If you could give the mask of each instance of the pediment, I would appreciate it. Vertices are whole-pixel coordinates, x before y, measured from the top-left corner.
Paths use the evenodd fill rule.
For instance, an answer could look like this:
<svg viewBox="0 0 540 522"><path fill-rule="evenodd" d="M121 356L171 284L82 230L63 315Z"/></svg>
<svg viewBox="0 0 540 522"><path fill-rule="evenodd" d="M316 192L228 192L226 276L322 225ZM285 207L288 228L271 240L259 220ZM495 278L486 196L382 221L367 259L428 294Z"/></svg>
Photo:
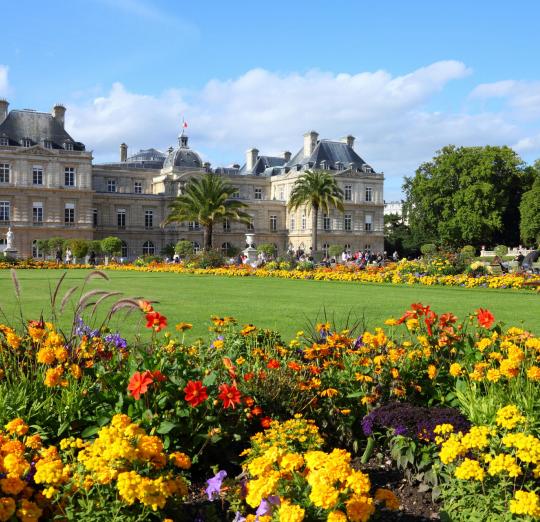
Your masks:
<svg viewBox="0 0 540 522"><path fill-rule="evenodd" d="M21 148L16 151L16 154L25 155L53 156L56 154L49 149L47 149L40 145L34 145L30 147Z"/></svg>

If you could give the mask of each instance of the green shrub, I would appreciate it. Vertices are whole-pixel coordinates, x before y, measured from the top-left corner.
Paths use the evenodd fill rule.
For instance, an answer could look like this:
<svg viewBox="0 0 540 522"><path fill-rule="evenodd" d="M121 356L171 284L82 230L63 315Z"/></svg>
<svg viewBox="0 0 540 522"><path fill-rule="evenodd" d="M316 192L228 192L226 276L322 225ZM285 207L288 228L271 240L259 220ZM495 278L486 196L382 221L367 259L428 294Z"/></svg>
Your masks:
<svg viewBox="0 0 540 522"><path fill-rule="evenodd" d="M268 257L272 257L276 255L277 253L275 245L274 245L270 243L261 243L257 248L257 252L265 254Z"/></svg>
<svg viewBox="0 0 540 522"><path fill-rule="evenodd" d="M175 247L175 251L181 258L185 258L193 254L193 246L191 242L186 240L182 240L177 243Z"/></svg>
<svg viewBox="0 0 540 522"><path fill-rule="evenodd" d="M470 245L466 245L461 249L461 253L464 257L471 258L475 257L476 253L476 250L474 246Z"/></svg>
<svg viewBox="0 0 540 522"><path fill-rule="evenodd" d="M188 262L197 268L214 268L223 266L225 262L224 258L221 252L217 250L210 250L206 251L202 251L194 256L188 258Z"/></svg>
<svg viewBox="0 0 540 522"><path fill-rule="evenodd" d="M331 245L328 250L330 256L333 257L339 257L343 251L344 250L342 246L338 245Z"/></svg>
<svg viewBox="0 0 540 522"><path fill-rule="evenodd" d="M88 252L89 246L87 240L81 239L72 239L67 242L68 246L72 252L74 257L78 259L84 258Z"/></svg>
<svg viewBox="0 0 540 522"><path fill-rule="evenodd" d="M88 248L89 252L93 251L94 253L98 254L102 252L102 248L101 241L99 240L90 240L88 246L89 244Z"/></svg>
<svg viewBox="0 0 540 522"><path fill-rule="evenodd" d="M432 256L437 252L437 248L435 244L431 243L426 243L428 244L424 244L420 247L421 253L425 256Z"/></svg>
<svg viewBox="0 0 540 522"><path fill-rule="evenodd" d="M504 245L497 245L494 249L495 254L500 257L506 256L508 252L508 247L507 247Z"/></svg>

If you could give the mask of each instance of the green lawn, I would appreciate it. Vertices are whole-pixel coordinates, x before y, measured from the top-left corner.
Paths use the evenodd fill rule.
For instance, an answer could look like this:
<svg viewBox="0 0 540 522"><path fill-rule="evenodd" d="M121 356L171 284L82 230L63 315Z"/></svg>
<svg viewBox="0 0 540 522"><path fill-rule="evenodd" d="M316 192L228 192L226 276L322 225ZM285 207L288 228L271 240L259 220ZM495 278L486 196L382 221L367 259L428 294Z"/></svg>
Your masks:
<svg viewBox="0 0 540 522"><path fill-rule="evenodd" d="M350 312L355 319L364 316L369 327L380 325L387 317L400 315L414 302L430 304L437 313L451 311L461 318L480 307L491 309L497 319L513 325L522 325L540 334L540 294L524 291L433 287L290 280L251 277L237 278L172 274L173 273L107 272L110 280L92 281L89 287L123 292L124 296L140 296L161 302L155 308L168 317L170 326L182 320L194 324L193 336L206 334L209 316L214 315L232 315L242 323L252 323L261 327L278 329L287 339L309 322L322 317L323 311L343 322ZM63 272L62 270L18 270L18 275L25 318L38 318L42 311L47 319L50 290ZM9 270L0 270L0 306L9 320L18 318L18 307ZM69 270L64 281L58 302L68 288L82 285L88 270ZM131 335L135 330L138 314L117 322L125 335ZM72 307L68 307L62 319L65 326L72 317Z"/></svg>

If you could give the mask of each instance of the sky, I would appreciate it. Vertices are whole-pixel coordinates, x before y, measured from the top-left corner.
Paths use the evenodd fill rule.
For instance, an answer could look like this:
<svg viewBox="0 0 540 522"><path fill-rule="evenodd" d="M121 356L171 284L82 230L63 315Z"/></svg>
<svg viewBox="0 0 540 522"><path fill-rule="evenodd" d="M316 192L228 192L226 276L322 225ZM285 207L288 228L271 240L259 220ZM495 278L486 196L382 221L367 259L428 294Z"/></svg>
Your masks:
<svg viewBox="0 0 540 522"><path fill-rule="evenodd" d="M27 0L22 8L15 2L1 2L0 95L10 101L10 109L29 108L48 112L56 102L67 106L66 126L72 137L94 152L95 162L118 160L120 143L127 142L130 154L149 146L164 150L176 144L183 117L187 121L190 146L214 166L244 163L245 151L254 146L263 154L278 155L284 150L299 151L306 131L317 130L321 138L338 139L349 134L356 136L355 151L378 172L385 172L385 200L400 199L403 176L411 176L422 162L429 161L443 145L510 145L529 163L540 157L540 38L537 21L540 17L540 3L536 0L436 0L269 0L204 0Z"/></svg>

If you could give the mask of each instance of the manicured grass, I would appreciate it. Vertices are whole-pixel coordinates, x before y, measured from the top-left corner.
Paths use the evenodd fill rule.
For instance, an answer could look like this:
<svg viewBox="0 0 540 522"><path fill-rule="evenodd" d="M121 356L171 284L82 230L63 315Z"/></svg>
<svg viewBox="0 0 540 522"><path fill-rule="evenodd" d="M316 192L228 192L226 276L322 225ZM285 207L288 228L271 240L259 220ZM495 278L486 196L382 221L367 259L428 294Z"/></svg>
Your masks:
<svg viewBox="0 0 540 522"><path fill-rule="evenodd" d="M140 296L161 302L155 308L168 317L171 326L180 321L193 322L194 328L189 337L206 336L210 315L233 315L241 323L252 323L257 326L279 330L286 340L318 317L322 320L325 309L328 317L335 317L339 326L344 323L348 314L357 319L364 317L370 328L381 324L390 316L399 317L414 301L429 304L438 313L450 311L462 318L480 307L490 309L497 318L509 325L522 325L536 333L540 334L540 294L524 291L415 286L291 280L252 277L234 278L163 273L148 273L112 271L107 273L111 281L99 280L91 282L87 289L99 288L123 292L126 297ZM21 300L26 318L38 318L41 312L48 318L50 288L54 287L63 270L18 270L17 274L21 289ZM9 319L18 320L18 308L9 270L1 270L0 275L0 306ZM68 288L82 284L88 272L84 270L69 270L59 295L58 302ZM124 335L133 335L141 314L135 314L124 320L117 318L116 323ZM68 307L62 318L65 327L72 317L72 307Z"/></svg>

